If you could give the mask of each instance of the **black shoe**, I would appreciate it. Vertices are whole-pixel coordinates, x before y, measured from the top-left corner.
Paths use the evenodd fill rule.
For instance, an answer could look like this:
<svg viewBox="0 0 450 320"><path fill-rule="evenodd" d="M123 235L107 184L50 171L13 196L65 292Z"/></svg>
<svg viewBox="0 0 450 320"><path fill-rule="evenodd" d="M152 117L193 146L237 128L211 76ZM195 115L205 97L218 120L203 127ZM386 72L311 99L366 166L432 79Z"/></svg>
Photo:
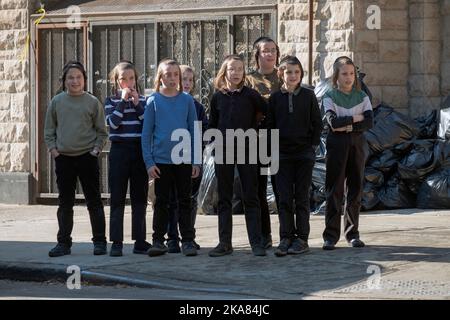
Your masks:
<svg viewBox="0 0 450 320"><path fill-rule="evenodd" d="M181 251L178 240L169 240L167 241L168 253L180 253Z"/></svg>
<svg viewBox="0 0 450 320"><path fill-rule="evenodd" d="M107 254L107 243L105 242L94 242L94 247L93 254L96 255L103 255Z"/></svg>
<svg viewBox="0 0 450 320"><path fill-rule="evenodd" d="M256 246L252 246L252 251L255 257L256 256L266 256L266 252L265 248L261 245L254 245Z"/></svg>
<svg viewBox="0 0 450 320"><path fill-rule="evenodd" d="M352 239L349 241L348 242L350 246L356 248L360 248L365 246L365 243L359 239L357 238L353 239Z"/></svg>
<svg viewBox="0 0 450 320"><path fill-rule="evenodd" d="M219 243L216 247L209 252L209 256L212 257L218 257L230 254L233 252L233 248L232 248L231 244L229 244Z"/></svg>
<svg viewBox="0 0 450 320"><path fill-rule="evenodd" d="M148 255L151 257L155 256L164 255L168 250L167 246L165 246L163 242L158 240L154 240L153 242L153 246L148 250Z"/></svg>
<svg viewBox="0 0 450 320"><path fill-rule="evenodd" d="M309 251L309 247L307 242L301 239L297 238L293 240L291 245L288 250L288 254L299 254L304 253Z"/></svg>
<svg viewBox="0 0 450 320"><path fill-rule="evenodd" d="M122 251L123 247L123 246L122 242L114 242L111 247L110 252L110 256L113 257L118 257L123 255Z"/></svg>
<svg viewBox="0 0 450 320"><path fill-rule="evenodd" d="M274 253L277 257L287 256L288 250L291 244L292 243L290 239L286 238L283 238L280 242L279 246L277 248Z"/></svg>
<svg viewBox="0 0 450 320"><path fill-rule="evenodd" d="M185 256L196 256L197 254L197 250L192 240L187 242L183 242L182 245L182 251Z"/></svg>
<svg viewBox="0 0 450 320"><path fill-rule="evenodd" d="M266 236L262 236L262 244L265 249L267 249L271 248L273 244L272 239L272 238L271 234L270 234Z"/></svg>
<svg viewBox="0 0 450 320"><path fill-rule="evenodd" d="M69 245L62 243L58 243L54 248L49 251L49 257L57 257L71 254L71 249Z"/></svg>
<svg viewBox="0 0 450 320"><path fill-rule="evenodd" d="M325 240L322 248L324 250L334 250L335 248L335 243L333 243L333 242L329 240Z"/></svg>
<svg viewBox="0 0 450 320"><path fill-rule="evenodd" d="M200 250L201 248L199 244L194 240L193 243L197 250Z"/></svg>
<svg viewBox="0 0 450 320"><path fill-rule="evenodd" d="M153 246L152 245L146 241L136 241L134 245L133 252L135 254L147 254L149 249Z"/></svg>

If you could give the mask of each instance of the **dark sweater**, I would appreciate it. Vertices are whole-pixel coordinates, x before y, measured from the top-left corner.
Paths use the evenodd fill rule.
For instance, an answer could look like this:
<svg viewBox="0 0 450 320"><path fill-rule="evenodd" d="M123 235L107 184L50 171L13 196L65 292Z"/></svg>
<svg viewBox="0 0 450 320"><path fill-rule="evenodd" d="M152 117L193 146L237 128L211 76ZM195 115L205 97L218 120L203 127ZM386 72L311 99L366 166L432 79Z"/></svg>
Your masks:
<svg viewBox="0 0 450 320"><path fill-rule="evenodd" d="M320 111L317 100L313 91L300 87L290 94L283 89L272 94L269 100L269 105L267 117L267 125L269 129L279 129L279 138L280 136L279 147L280 157L294 157L309 147L319 145L321 132L323 128Z"/></svg>
<svg viewBox="0 0 450 320"><path fill-rule="evenodd" d="M208 128L214 128L220 130L225 135L226 129L243 129L244 131L257 128L257 121L256 116L258 112L266 114L267 110L267 104L258 92L253 89L243 86L240 90L231 92L227 91L219 91L215 92L211 100L211 104L209 124Z"/></svg>

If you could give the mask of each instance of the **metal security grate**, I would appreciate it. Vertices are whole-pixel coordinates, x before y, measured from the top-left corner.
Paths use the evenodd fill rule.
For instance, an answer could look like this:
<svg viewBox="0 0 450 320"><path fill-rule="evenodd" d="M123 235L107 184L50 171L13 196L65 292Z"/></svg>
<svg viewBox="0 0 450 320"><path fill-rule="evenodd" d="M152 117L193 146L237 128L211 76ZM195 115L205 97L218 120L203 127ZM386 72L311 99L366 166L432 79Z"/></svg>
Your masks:
<svg viewBox="0 0 450 320"><path fill-rule="evenodd" d="M62 73L63 66L70 60L77 60L85 63L84 51L85 47L84 42L84 29L46 28L40 28L37 32L38 49L37 78L37 108L38 152L37 156L38 170L38 190L40 194L45 194L49 196L56 196L58 192L56 181L54 160L49 154L45 145L43 131L44 133L45 118L48 105L53 96L57 94L61 84L60 80ZM79 183L77 189L81 191Z"/></svg>

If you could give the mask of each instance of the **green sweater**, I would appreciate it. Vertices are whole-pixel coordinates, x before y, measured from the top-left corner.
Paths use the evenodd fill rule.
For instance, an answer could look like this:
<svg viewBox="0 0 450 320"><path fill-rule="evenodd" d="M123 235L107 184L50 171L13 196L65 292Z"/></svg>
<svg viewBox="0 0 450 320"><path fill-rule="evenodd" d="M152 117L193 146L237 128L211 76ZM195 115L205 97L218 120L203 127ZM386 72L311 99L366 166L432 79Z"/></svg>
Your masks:
<svg viewBox="0 0 450 320"><path fill-rule="evenodd" d="M108 135L106 130L103 106L95 96L85 93L79 96L72 96L63 91L54 97L51 101L47 110L45 123L44 136L45 142L49 150L56 148L59 153L69 156L77 156L93 150L95 146L101 151Z"/></svg>

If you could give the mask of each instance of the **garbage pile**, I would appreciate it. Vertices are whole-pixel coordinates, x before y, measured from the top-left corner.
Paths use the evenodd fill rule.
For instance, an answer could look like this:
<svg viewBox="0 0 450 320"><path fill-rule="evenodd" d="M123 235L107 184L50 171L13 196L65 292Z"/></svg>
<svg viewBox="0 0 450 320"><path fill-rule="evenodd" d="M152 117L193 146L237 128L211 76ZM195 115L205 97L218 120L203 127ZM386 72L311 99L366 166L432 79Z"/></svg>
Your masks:
<svg viewBox="0 0 450 320"><path fill-rule="evenodd" d="M450 108L432 112L425 116L412 119L396 111L391 107L383 104L374 109L374 127L365 133L370 151L365 170L365 176L362 206L362 211L387 209L416 208L442 209L450 208L450 140ZM318 158L314 171L314 177L311 195L311 210L313 214L324 213L324 181L319 178L325 174L324 164ZM446 103L450 107L450 97Z"/></svg>

